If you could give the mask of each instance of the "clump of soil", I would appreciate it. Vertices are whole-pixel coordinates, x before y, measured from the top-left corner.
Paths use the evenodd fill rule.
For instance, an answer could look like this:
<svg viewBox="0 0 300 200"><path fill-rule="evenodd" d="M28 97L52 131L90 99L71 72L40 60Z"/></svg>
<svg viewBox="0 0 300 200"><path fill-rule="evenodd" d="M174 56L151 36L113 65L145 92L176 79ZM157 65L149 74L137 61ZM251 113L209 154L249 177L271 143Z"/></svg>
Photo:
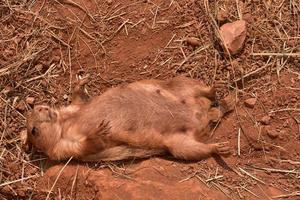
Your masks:
<svg viewBox="0 0 300 200"><path fill-rule="evenodd" d="M117 1L87 0L35 1L31 0L23 1L8 0L0 2L0 139L0 199L7 199L195 199L265 199L278 198L299 199L300 125L300 75L299 64L300 40L299 7L295 1L275 1L271 2L248 1L194 1L190 0L174 1L133 1L125 0ZM24 152L21 147L20 133L26 128L26 112L35 104L46 103L56 107L68 104L72 87L77 78L88 73L92 77L87 89L91 96L100 94L107 89L120 84L148 78L164 79L182 74L202 80L209 85L220 79L228 83L228 88L236 92L238 100L235 111L227 115L211 132L211 139L217 142L229 141L233 154L230 158L213 158L194 163L187 163L166 157L152 158L146 160L111 163L96 163L90 164L73 161L69 162L53 163L44 156L34 151ZM243 46L237 54L229 56L223 48L218 31L223 24L243 19L246 23L247 33ZM249 99L255 99L255 103L249 107L243 103ZM226 16L219 17L222 10L226 12Z"/></svg>

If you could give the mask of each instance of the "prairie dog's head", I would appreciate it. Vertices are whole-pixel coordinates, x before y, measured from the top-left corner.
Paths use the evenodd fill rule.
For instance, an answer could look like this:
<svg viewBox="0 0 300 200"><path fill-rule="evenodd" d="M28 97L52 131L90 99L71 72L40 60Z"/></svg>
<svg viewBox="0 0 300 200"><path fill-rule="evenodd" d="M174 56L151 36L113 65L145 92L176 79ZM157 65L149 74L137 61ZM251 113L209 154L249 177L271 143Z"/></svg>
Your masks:
<svg viewBox="0 0 300 200"><path fill-rule="evenodd" d="M27 113L27 133L26 137L23 136L26 141L25 143L30 144L37 148L45 153L51 148L51 144L52 146L56 141L59 136L60 138L61 130L61 126L58 119L59 117L59 112L54 109L48 106L44 105L37 105L32 110Z"/></svg>

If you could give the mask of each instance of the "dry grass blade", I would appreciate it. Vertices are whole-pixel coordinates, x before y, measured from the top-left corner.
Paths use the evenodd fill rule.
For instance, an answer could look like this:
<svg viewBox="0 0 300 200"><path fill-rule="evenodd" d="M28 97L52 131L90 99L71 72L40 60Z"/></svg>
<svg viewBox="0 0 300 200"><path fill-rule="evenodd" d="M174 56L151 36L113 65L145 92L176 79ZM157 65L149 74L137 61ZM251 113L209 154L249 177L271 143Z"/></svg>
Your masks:
<svg viewBox="0 0 300 200"><path fill-rule="evenodd" d="M46 199L47 200L49 199L52 192L56 184L62 173L67 166L73 158L72 156L61 169L58 174L48 193Z"/></svg>
<svg viewBox="0 0 300 200"><path fill-rule="evenodd" d="M288 194L282 195L272 196L273 199L283 198L287 198L291 197L300 196L300 191L298 191Z"/></svg>
<svg viewBox="0 0 300 200"><path fill-rule="evenodd" d="M187 56L186 57L182 62L178 65L177 70L181 68L188 60L202 51L203 51L211 46L209 45L201 47L200 47L197 49L192 53Z"/></svg>
<svg viewBox="0 0 300 200"><path fill-rule="evenodd" d="M273 56L280 56L278 57L283 56L296 57L300 57L300 53L270 53L272 52L268 53L267 52L265 53L251 53L252 56L268 56L266 57Z"/></svg>
<svg viewBox="0 0 300 200"><path fill-rule="evenodd" d="M240 142L241 138L241 128L239 128L238 131L238 156L242 155L241 154Z"/></svg>
<svg viewBox="0 0 300 200"><path fill-rule="evenodd" d="M2 187L13 184L15 183L24 181L30 179L37 177L39 176L37 175L34 175L30 176L19 179L7 182L0 184L0 187Z"/></svg>
<svg viewBox="0 0 300 200"><path fill-rule="evenodd" d="M270 114L273 113L282 112L291 111L300 112L300 108L282 108L284 109L272 110L269 112Z"/></svg>
<svg viewBox="0 0 300 200"><path fill-rule="evenodd" d="M261 170L269 172L278 173L294 174L298 175L299 173L300 175L300 171L295 170L297 169L286 170L288 169L283 169L269 168L261 167L253 166L249 166L255 169Z"/></svg>
<svg viewBox="0 0 300 200"><path fill-rule="evenodd" d="M68 4L74 6L78 8L82 11L87 15L88 15L91 20L94 21L95 21L94 17L90 14L90 12L77 3L71 0L57 0L61 3L63 3Z"/></svg>
<svg viewBox="0 0 300 200"><path fill-rule="evenodd" d="M55 66L55 64L52 64L44 74L34 77L31 78L25 81L25 83L27 83L32 81L37 80L44 77L50 73L51 71Z"/></svg>
<svg viewBox="0 0 300 200"><path fill-rule="evenodd" d="M259 179L251 174L240 167L239 166L239 170L253 179L263 184L267 184L265 182Z"/></svg>

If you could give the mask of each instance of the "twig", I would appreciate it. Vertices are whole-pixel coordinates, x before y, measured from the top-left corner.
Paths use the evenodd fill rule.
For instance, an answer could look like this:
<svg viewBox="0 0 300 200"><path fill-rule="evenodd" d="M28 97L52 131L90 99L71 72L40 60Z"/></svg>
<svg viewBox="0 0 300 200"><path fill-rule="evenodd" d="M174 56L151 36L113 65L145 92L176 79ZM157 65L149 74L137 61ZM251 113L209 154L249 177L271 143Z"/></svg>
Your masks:
<svg viewBox="0 0 300 200"><path fill-rule="evenodd" d="M183 65L192 57L202 51L210 47L210 45L205 45L207 46L200 47L193 52L187 56L186 57L182 62L178 65L177 70L183 66L181 65Z"/></svg>
<svg viewBox="0 0 300 200"><path fill-rule="evenodd" d="M288 163L294 165L300 165L300 161L286 160L279 160L281 159L277 160L281 163Z"/></svg>
<svg viewBox="0 0 300 200"><path fill-rule="evenodd" d="M75 6L76 7L83 11L85 14L89 16L91 20L95 21L94 17L84 8L80 5L75 2L74 2L70 0L57 0L61 3L63 3Z"/></svg>
<svg viewBox="0 0 300 200"><path fill-rule="evenodd" d="M165 46L164 48L167 48L173 40L176 35L177 34L173 34L173 35L166 45Z"/></svg>
<svg viewBox="0 0 300 200"><path fill-rule="evenodd" d="M265 182L259 179L251 174L240 167L239 166L239 170L250 177L259 182L263 184L267 184Z"/></svg>
<svg viewBox="0 0 300 200"><path fill-rule="evenodd" d="M239 128L238 131L238 143L237 141L238 145L238 156L240 156L240 142L241 132L241 128Z"/></svg>
<svg viewBox="0 0 300 200"><path fill-rule="evenodd" d="M128 24L129 19L128 19L124 21L113 34L102 42L102 44L103 44L113 39L118 32L126 25L127 22Z"/></svg>
<svg viewBox="0 0 300 200"><path fill-rule="evenodd" d="M204 181L208 183L209 182L220 179L224 177L223 175L217 175L219 176L215 176Z"/></svg>
<svg viewBox="0 0 300 200"><path fill-rule="evenodd" d="M261 71L269 66L273 64L274 63L269 63L271 59L271 58L270 56L266 64L263 66L255 70L244 75L243 76L243 77L235 79L234 82L236 82L251 76Z"/></svg>
<svg viewBox="0 0 300 200"><path fill-rule="evenodd" d="M31 175L33 176L29 176L24 178L19 179L4 183L0 184L0 187L2 187L15 183L30 179L39 176L37 175Z"/></svg>
<svg viewBox="0 0 300 200"><path fill-rule="evenodd" d="M270 114L273 113L279 112L290 111L300 112L300 108L283 108L285 109L281 109L269 111Z"/></svg>
<svg viewBox="0 0 300 200"><path fill-rule="evenodd" d="M94 41L98 44L99 44L102 49L104 54L106 54L106 51L103 45L104 42L100 43L102 42L100 42L95 38L83 29L80 27L79 26L79 30L86 36Z"/></svg>
<svg viewBox="0 0 300 200"><path fill-rule="evenodd" d="M71 200L73 195L73 190L77 179L79 167L79 165L77 165L76 171L74 177L71 188L71 193L70 191L71 195L70 193L71 196Z"/></svg>
<svg viewBox="0 0 300 200"><path fill-rule="evenodd" d="M125 174L120 173L114 170L112 166L111 165L107 165L110 170L115 174L119 176L130 180L134 180L135 179Z"/></svg>
<svg viewBox="0 0 300 200"><path fill-rule="evenodd" d="M256 56L287 56L296 57L300 57L300 53L274 53L268 52L270 53L252 53L249 55Z"/></svg>
<svg viewBox="0 0 300 200"><path fill-rule="evenodd" d="M175 29L184 28L185 28L192 25L196 23L196 21L194 20L189 22L188 22L182 25L176 26Z"/></svg>
<svg viewBox="0 0 300 200"><path fill-rule="evenodd" d="M38 79L42 78L48 74L52 69L55 65L54 63L53 63L44 74L31 78L25 81L25 83L27 83Z"/></svg>
<svg viewBox="0 0 300 200"><path fill-rule="evenodd" d="M69 48L72 49L72 47L67 43L61 39L51 31L47 29L46 31L49 32L49 33L52 37L60 42L60 43Z"/></svg>
<svg viewBox="0 0 300 200"><path fill-rule="evenodd" d="M155 27L157 14L158 12L158 7L156 7L156 8L153 20L152 25L152 29L156 28Z"/></svg>
<svg viewBox="0 0 300 200"><path fill-rule="evenodd" d="M300 171L296 171L295 169L289 170L284 169L268 168L260 167L249 165L251 167L255 169L261 170L269 172L280 173L296 174L300 174Z"/></svg>
<svg viewBox="0 0 300 200"><path fill-rule="evenodd" d="M26 117L12 106L12 105L9 104L9 101L6 101L5 98L4 100L0 94L0 99L4 102L12 109L18 113L23 119L26 119Z"/></svg>
<svg viewBox="0 0 300 200"><path fill-rule="evenodd" d="M244 186L242 187L241 188L245 190L254 196L258 198L261 198L259 196Z"/></svg>
<svg viewBox="0 0 300 200"><path fill-rule="evenodd" d="M194 173L186 178L183 179L178 182L181 183L187 181L196 176L198 172L194 172Z"/></svg>
<svg viewBox="0 0 300 200"><path fill-rule="evenodd" d="M298 191L288 194L282 195L272 196L272 198L286 198L296 196L300 196L300 191Z"/></svg>

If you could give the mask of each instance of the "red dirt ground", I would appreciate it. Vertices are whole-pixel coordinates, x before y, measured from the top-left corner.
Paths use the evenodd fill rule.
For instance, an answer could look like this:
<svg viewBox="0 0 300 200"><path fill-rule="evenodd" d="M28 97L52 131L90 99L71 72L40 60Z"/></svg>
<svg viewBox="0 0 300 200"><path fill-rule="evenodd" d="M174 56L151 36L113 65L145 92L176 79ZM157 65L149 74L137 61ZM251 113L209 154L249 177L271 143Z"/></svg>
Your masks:
<svg viewBox="0 0 300 200"><path fill-rule="evenodd" d="M107 0L62 0L26 1L22 3L12 0L0 3L0 51L0 134L0 198L5 199L178 199L209 199L213 200L232 199L300 199L300 40L300 5L293 1L208 1L209 8L205 6L205 1L187 0L177 1L149 0L137 1L123 0L119 1ZM87 89L91 96L100 94L108 88L146 78L154 78L163 79L182 74L202 80L209 85L218 79L226 80L231 89L238 87L237 92L239 100L234 111L226 116L212 132L211 141L228 141L232 148L233 156L226 158L212 158L195 163L188 163L172 159L168 156L132 161L108 163L82 163L74 161L57 163L47 160L44 156L32 152L26 153L21 149L20 132L25 129L25 113L32 106L26 101L26 97L35 97L35 103L48 103L54 106L66 105L77 74L89 74L93 77ZM227 22L237 20L240 16L247 21L247 37L243 50L237 55L231 58L224 55L217 39L213 19L222 8L227 8L229 15ZM183 41L187 37L198 37L202 44L198 47L191 47ZM253 108L246 107L243 101L251 97L257 97L257 102ZM260 120L266 116L270 116L269 124L265 125ZM238 141L240 137L240 155L238 155Z"/></svg>

